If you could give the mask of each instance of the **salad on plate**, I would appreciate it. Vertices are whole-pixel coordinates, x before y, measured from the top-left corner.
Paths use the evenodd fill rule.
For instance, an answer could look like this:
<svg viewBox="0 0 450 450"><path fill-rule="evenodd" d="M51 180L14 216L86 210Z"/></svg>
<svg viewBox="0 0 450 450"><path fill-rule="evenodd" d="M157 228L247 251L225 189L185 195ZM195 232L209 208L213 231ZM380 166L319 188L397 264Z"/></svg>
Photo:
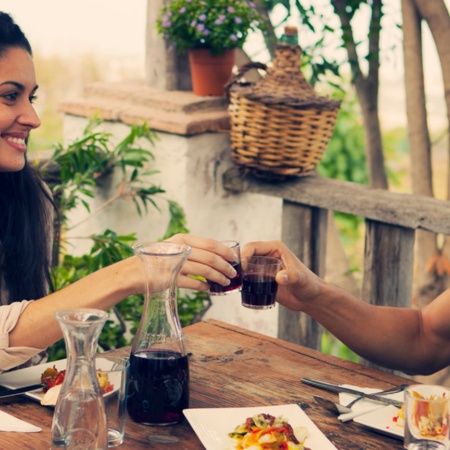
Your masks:
<svg viewBox="0 0 450 450"><path fill-rule="evenodd" d="M281 416L276 417L272 415L260 413L246 419L244 423L238 425L229 435L236 443L235 450L308 450L304 443L308 436L308 431L306 427L296 427L294 430L287 420Z"/></svg>

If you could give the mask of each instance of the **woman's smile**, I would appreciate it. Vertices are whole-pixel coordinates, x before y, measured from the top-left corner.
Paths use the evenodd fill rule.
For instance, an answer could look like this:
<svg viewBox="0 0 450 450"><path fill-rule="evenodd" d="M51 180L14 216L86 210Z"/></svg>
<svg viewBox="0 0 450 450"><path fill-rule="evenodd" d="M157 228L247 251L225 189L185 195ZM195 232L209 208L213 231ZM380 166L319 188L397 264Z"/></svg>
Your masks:
<svg viewBox="0 0 450 450"><path fill-rule="evenodd" d="M27 134L25 133L1 133L0 137L5 141L12 147L20 152L25 153L27 148L26 140Z"/></svg>

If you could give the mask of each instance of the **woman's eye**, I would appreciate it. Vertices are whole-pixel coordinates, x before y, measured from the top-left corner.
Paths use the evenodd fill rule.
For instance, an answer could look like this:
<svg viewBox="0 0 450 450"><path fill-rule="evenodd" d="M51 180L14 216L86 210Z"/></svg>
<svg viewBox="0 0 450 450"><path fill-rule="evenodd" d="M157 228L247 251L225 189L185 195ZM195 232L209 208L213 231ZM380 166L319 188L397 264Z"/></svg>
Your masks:
<svg viewBox="0 0 450 450"><path fill-rule="evenodd" d="M12 102L16 100L18 96L18 94L14 92L15 93L12 93L4 94L3 97L4 98L9 101L13 101Z"/></svg>

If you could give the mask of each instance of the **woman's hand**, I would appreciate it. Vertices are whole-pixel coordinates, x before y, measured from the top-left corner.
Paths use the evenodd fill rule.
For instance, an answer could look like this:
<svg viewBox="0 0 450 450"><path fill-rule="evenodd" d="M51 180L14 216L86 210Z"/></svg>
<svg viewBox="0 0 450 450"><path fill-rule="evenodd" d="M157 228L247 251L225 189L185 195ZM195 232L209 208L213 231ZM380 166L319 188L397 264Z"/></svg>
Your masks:
<svg viewBox="0 0 450 450"><path fill-rule="evenodd" d="M317 299L325 282L308 269L281 241L269 241L265 242L252 242L245 245L241 250L242 261L254 255L277 257L281 259L283 264L283 270L277 273L276 280L279 286L277 294L277 302L292 310L303 310L316 299Z"/></svg>
<svg viewBox="0 0 450 450"><path fill-rule="evenodd" d="M225 286L230 285L230 279L236 277L236 270L232 267L231 263L236 260L238 256L227 246L213 239L196 237L188 234L177 234L166 240L169 242L183 243L189 245L192 249L192 251L182 268L178 280L178 287L202 291L209 291L209 284L203 280L205 279L213 281ZM192 277L202 277L202 279L194 278Z"/></svg>

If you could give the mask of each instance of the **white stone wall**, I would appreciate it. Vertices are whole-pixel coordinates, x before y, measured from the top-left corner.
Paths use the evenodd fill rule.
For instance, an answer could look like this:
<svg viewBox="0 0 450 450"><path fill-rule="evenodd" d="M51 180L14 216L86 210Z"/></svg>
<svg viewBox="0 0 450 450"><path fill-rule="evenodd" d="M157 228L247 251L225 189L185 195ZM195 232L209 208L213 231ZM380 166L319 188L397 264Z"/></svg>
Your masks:
<svg viewBox="0 0 450 450"><path fill-rule="evenodd" d="M155 155L154 169L159 170L159 174L151 177L151 183L160 185L166 191L165 198L175 200L184 208L187 218L187 226L191 234L218 239L235 239L243 244L250 241L280 239L281 235L281 223L282 203L280 199L254 194L231 194L222 188L222 173L232 165L228 133L207 133L190 137L158 132L158 138L153 149L149 144L145 144ZM132 202L120 200L75 228L69 232L69 238L74 247L70 251L76 254L83 252L90 248L91 243L78 238L110 228L120 234L136 233L139 240L154 240L163 236L168 217L166 203L162 197L158 203L162 212L150 207L148 215L139 217ZM230 294L226 296L212 296L213 305L204 318L212 318L253 330L271 336L277 336L277 308L264 311L253 311L240 306L240 294ZM87 120L81 117L65 115L64 141L67 143L81 136ZM91 206L92 212L116 192L120 179L120 174L116 173L110 183L102 188ZM104 122L101 129L111 133L115 143L128 134L128 127L120 123ZM73 224L81 221L88 215L83 209L70 218Z"/></svg>

